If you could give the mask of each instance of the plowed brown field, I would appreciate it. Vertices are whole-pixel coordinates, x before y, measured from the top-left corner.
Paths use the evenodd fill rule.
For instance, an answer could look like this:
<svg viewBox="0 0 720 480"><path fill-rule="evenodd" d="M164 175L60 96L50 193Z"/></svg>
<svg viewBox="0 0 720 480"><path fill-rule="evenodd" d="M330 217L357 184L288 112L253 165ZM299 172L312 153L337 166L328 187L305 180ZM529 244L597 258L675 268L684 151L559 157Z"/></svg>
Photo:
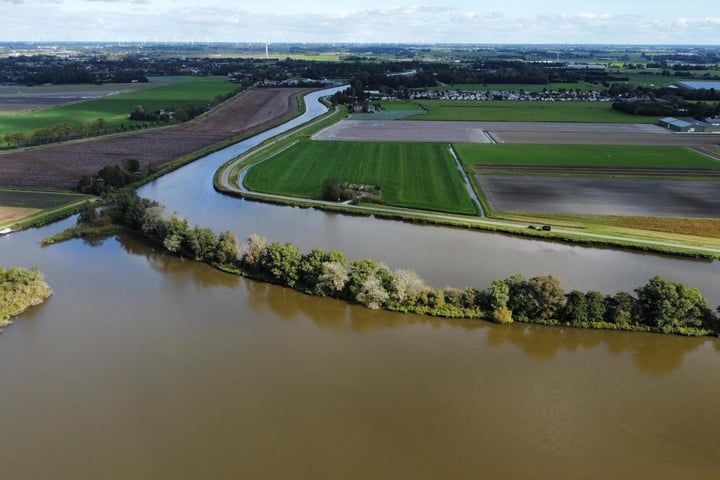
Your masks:
<svg viewBox="0 0 720 480"><path fill-rule="evenodd" d="M127 159L137 159L143 167L147 165L161 165L187 154L279 120L297 110L296 97L307 89L263 88L249 91L232 100L225 106L206 118L192 123L156 131L96 140L64 144L24 151L0 154L0 186L43 189L73 189L82 175L95 175L104 165L116 165Z"/></svg>

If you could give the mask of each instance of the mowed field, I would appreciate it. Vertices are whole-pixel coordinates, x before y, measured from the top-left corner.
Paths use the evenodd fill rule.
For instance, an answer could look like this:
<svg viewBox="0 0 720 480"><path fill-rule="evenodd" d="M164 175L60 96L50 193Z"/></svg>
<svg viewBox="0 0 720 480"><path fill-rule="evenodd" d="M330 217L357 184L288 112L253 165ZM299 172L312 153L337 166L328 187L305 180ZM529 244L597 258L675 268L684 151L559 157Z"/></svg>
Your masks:
<svg viewBox="0 0 720 480"><path fill-rule="evenodd" d="M529 145L497 144L487 145L457 144L454 148L464 163L480 169L484 165L497 165L538 167L543 166L578 167L588 167L674 169L720 169L720 162L685 147L667 146L603 145Z"/></svg>
<svg viewBox="0 0 720 480"><path fill-rule="evenodd" d="M302 141L277 155L249 169L245 178L245 186L252 190L270 193L320 198L322 193L322 182L327 179L369 185L381 185L383 203L390 205L468 214L477 213L468 194L456 164L449 151L447 145L428 143L326 142Z"/></svg>

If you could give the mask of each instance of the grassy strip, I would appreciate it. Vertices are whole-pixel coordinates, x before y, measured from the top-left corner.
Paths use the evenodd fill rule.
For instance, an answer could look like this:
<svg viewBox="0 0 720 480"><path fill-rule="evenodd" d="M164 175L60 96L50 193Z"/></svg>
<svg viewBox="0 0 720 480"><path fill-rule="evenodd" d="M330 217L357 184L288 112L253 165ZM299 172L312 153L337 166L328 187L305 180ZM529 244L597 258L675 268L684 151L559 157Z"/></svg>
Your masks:
<svg viewBox="0 0 720 480"><path fill-rule="evenodd" d="M105 238L109 236L127 231L123 226L112 224L97 227L91 226L79 226L67 229L50 237L42 239L41 244L43 246L48 246L54 244L59 243L73 239L82 238L88 239L99 238Z"/></svg>
<svg viewBox="0 0 720 480"><path fill-rule="evenodd" d="M417 103L429 112L425 114L410 118L419 121L441 120L474 121L550 122L609 123L623 123L634 124L639 123L654 124L659 119L652 117L632 116L612 109L610 102L554 102L532 101L465 101L423 100Z"/></svg>
<svg viewBox="0 0 720 480"><path fill-rule="evenodd" d="M720 169L720 163L685 147L665 146L582 145L536 145L514 144L458 144L453 146L464 163L472 165L494 164L499 165L556 166L608 167L619 168L625 167L642 168L697 168Z"/></svg>

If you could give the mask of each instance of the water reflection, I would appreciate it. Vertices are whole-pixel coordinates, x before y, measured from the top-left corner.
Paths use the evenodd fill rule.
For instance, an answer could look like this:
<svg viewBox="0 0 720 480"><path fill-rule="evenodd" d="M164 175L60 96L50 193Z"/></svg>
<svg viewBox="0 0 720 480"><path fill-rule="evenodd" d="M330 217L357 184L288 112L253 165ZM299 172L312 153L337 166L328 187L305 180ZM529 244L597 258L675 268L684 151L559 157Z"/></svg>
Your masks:
<svg viewBox="0 0 720 480"><path fill-rule="evenodd" d="M236 275L227 274L201 263L168 255L157 249L150 246L145 242L129 235L120 235L114 238L128 254L145 258L151 269L164 275L176 287L196 286L205 289L216 286L234 288L239 285L241 278Z"/></svg>

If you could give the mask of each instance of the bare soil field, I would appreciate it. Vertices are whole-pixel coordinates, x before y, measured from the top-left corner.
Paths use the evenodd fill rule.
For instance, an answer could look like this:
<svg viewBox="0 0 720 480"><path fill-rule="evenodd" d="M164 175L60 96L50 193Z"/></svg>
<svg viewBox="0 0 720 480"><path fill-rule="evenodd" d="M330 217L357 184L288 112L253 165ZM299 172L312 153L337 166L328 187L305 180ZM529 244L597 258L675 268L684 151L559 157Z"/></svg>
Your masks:
<svg viewBox="0 0 720 480"><path fill-rule="evenodd" d="M680 181L648 179L565 177L518 175L476 175L477 180L493 210L506 212L618 215L706 218L720 218L720 198L717 194L720 184L712 181Z"/></svg>
<svg viewBox="0 0 720 480"><path fill-rule="evenodd" d="M426 142L459 143L491 143L490 138L486 135L480 122L464 122L442 121L423 122L409 121L355 120L345 120L335 124L313 136L313 140L330 141Z"/></svg>
<svg viewBox="0 0 720 480"><path fill-rule="evenodd" d="M0 226L7 223L9 224L33 214L39 211L39 209L0 206Z"/></svg>
<svg viewBox="0 0 720 480"><path fill-rule="evenodd" d="M720 135L702 134L677 134L656 125L636 124L611 124L535 122L475 122L453 121L416 121L344 120L316 134L312 139L324 141L382 141L472 143L565 144L659 145L678 146L710 146L720 144Z"/></svg>
<svg viewBox="0 0 720 480"><path fill-rule="evenodd" d="M24 86L8 86L0 87L0 115L42 109L54 106L129 92L150 87L150 83L141 83L131 84L84 85L61 85L28 87Z"/></svg>
<svg viewBox="0 0 720 480"><path fill-rule="evenodd" d="M161 165L182 156L278 120L294 112L297 108L296 97L307 89L268 88L252 90L232 100L225 106L204 119L186 125L148 132L89 141L70 143L23 151L0 154L0 186L10 187L67 190L74 188L82 175L95 175L104 165L116 165L127 159L137 159L143 167L147 165Z"/></svg>

